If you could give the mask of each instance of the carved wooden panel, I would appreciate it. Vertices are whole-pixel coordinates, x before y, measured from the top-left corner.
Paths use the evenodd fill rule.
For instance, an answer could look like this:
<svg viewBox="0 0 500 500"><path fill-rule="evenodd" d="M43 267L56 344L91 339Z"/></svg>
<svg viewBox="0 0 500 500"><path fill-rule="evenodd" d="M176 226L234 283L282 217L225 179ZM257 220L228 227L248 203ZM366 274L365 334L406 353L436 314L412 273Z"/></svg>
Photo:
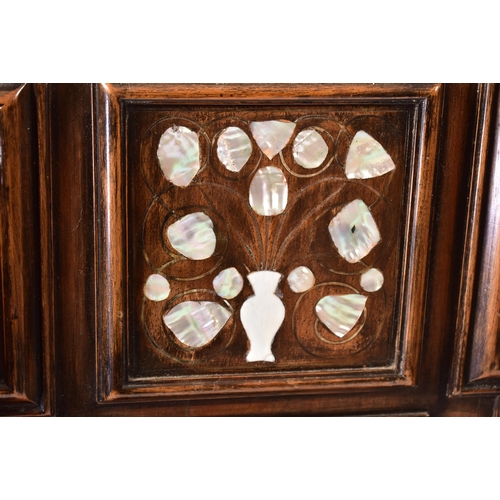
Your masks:
<svg viewBox="0 0 500 500"><path fill-rule="evenodd" d="M42 314L42 274L46 274L47 248L41 237L40 216L46 217L47 213L41 206L42 192L39 176L45 158L44 115L43 87L34 88L30 85L14 86L0 86L0 276L1 290L0 313L0 414L45 413L50 409L50 395L47 390L48 374L47 338L44 334L47 317Z"/></svg>
<svg viewBox="0 0 500 500"><path fill-rule="evenodd" d="M466 241L462 269L461 292L460 298L454 361L450 391L452 395L466 394L493 393L500 391L500 195L500 122L498 85L491 84L481 86L478 96L478 109L475 140L476 148L473 165L471 170Z"/></svg>
<svg viewBox="0 0 500 500"><path fill-rule="evenodd" d="M294 392L329 392L354 387L375 388L416 385L423 332L432 196L442 89L440 85L388 86L376 87L296 86L288 99L281 98L278 90L263 86L227 87L222 97L217 86L101 86L94 88L94 136L96 140L96 206L98 354L99 397L101 401L234 396ZM284 275L278 292L285 307L285 319L273 342L274 363L245 361L249 346L239 314L243 302L254 293L246 278L249 271L273 269ZM251 137L251 121L287 120L296 124L294 135L282 152L271 160L264 157L253 139L253 154L240 173L226 171L216 156L216 140L225 127L238 126ZM344 205L355 199L364 199L379 227L382 240L361 263L349 264L339 256L328 234L328 224ZM323 295L359 291L361 270L374 266L384 272L384 288L369 295L361 321L345 338L338 340L317 321L313 307ZM215 301L230 308L232 316L214 340L201 348L186 348L164 325L161 317L181 300ZM157 148L161 135L171 126L187 126L199 136L202 167L188 188L176 187L166 180L157 161ZM199 210L211 217L217 241L214 255L205 261L186 260L169 245L165 230L175 219ZM364 130L381 143L397 165L395 171L374 179L347 179L343 170L349 145L358 130ZM287 208L281 215L266 218L255 214L248 203L249 184L258 167L272 165L284 171L290 192ZM320 169L307 174L295 164L290 147L296 134L309 126L320 130L330 150ZM222 269L235 266L246 279L242 294L226 303L214 294L212 280ZM317 285L302 294L292 293L285 281L289 271L302 264L314 272ZM161 273L170 281L171 295L163 302L151 302L144 297L143 288L149 274Z"/></svg>

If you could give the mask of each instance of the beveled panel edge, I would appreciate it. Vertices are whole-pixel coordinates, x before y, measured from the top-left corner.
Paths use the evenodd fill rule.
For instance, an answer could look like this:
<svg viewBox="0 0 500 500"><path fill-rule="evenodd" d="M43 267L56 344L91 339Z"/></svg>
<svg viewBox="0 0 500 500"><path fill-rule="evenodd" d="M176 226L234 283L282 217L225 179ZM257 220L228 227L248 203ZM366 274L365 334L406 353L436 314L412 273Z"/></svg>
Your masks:
<svg viewBox="0 0 500 500"><path fill-rule="evenodd" d="M49 126L50 121L48 84L40 83L34 85L34 90L36 102L38 149L39 173L38 177L40 202L39 206L41 273L42 352L43 375L42 388L42 403L45 416L55 415L56 386L55 365L55 346L56 338L55 331L54 306L55 302L54 295L54 255L53 232L52 177L51 146Z"/></svg>
<svg viewBox="0 0 500 500"><path fill-rule="evenodd" d="M192 102L201 99L221 100L244 99L245 101L254 99L270 101L287 99L299 102L310 99L334 99L338 101L343 98L360 98L365 99L386 98L392 101L399 98L408 99L426 98L433 93L439 90L440 84L336 84L328 83L306 84L283 84L275 83L273 84L111 84L103 84L117 99L145 100L171 99L178 101L186 100Z"/></svg>
<svg viewBox="0 0 500 500"><path fill-rule="evenodd" d="M3 175L2 184L9 194L6 199L3 231L10 231L8 226L15 226L17 230L9 236L10 248L16 248L15 252L2 252L1 258L4 268L2 275L2 290L7 279L11 284L19 281L19 275L14 275L27 259L20 249L34 245L41 250L39 261L46 261L48 255L42 251L47 249L45 237L41 230L39 199L45 195L38 188L39 176L45 176L45 157L40 154L40 146L44 140L39 133L46 128L45 106L37 98L34 84L22 84L6 91L0 90L0 119L3 132L7 131L10 140L2 146ZM50 368L46 355L48 329L42 326L43 306L48 307L48 303L42 304L42 283L31 267L28 275L36 281L30 284L26 275L20 285L16 285L17 292L7 298L3 297L3 330L7 372L0 396L0 414L7 415L27 414L34 415L50 415L50 397L47 392ZM27 319L27 308L22 307L27 296L32 297L32 285L37 288L36 303L30 304L40 313L40 326L36 326ZM14 217L33 220L28 230L21 223L10 220ZM28 172L31 177L26 187L21 180L20 172ZM31 121L31 127L22 121L27 112ZM7 327L7 311L14 311ZM26 155L30 155L28 165L22 163ZM27 233L33 242L25 242ZM6 307L5 300L10 301L10 306ZM27 204L24 196L30 197ZM35 352L34 346L41 352Z"/></svg>
<svg viewBox="0 0 500 500"><path fill-rule="evenodd" d="M230 389L222 392L219 385L214 391L214 381L194 382L189 393L158 387L137 386L129 381L122 360L125 298L124 263L115 256L106 261L101 257L110 256L109 249L123 250L122 255L126 255L123 239L124 228L123 193L127 184L122 171L120 158L122 101L146 101L145 91L162 100L166 86L159 86L151 91L150 87L124 87L103 84L94 86L94 126L97 192L95 209L96 219L96 262L97 304L104 304L103 297L122 308L99 308L97 313L98 363L97 371L98 381L97 403L109 402L169 399L178 397L188 399L204 396L227 398L247 395L250 389L252 393L273 394L290 391L308 393L340 391L363 387L378 388L398 386L416 386L423 330L421 319L425 311L425 286L428 274L419 272L421 267L427 269L426 243L430 236L429 228L432 200L433 180L437 149L439 116L442 105L443 85L418 86L418 92L411 86L398 87L397 97L390 97L390 86L384 89L384 104L399 103L405 97L414 105L419 135L414 145L411 177L416 195L408 210L409 223L407 230L415 234L418 219L419 237L410 242L406 238L405 253L414 252L405 258L412 263L404 279L405 296L408 301L418 297L419 309L400 316L404 330L399 329L397 364L385 367L387 376L368 382L363 378L341 382L337 377L316 385L303 379L284 381L278 374L274 374L275 386L269 390L251 383L247 386L240 384L241 390ZM344 103L340 95L340 88L336 87L337 94L332 93L330 103ZM98 215L103 207L115 209L115 213L105 218ZM230 374L223 374L229 386L239 378ZM359 95L345 91L344 95L358 103ZM123 224L118 233L112 231L112 221ZM423 217L427 229L423 235L419 217ZM99 126L107 137L99 143ZM317 95L310 102L317 102L322 99ZM360 86L361 90L374 89L370 86ZM105 276L104 287L98 278ZM299 104L303 102L300 97L293 100ZM110 130L117 130L115 135L109 134ZM110 181L112 175L115 185ZM200 86L204 89L211 86Z"/></svg>
<svg viewBox="0 0 500 500"><path fill-rule="evenodd" d="M498 84L480 84L478 90L474 142L474 149L469 182L469 197L463 257L461 269L461 280L451 377L447 392L449 397L465 395L486 394L500 391L500 371L492 372L486 366L492 360L486 361L487 354L482 347L496 324L500 329L500 323L492 299L497 295L488 293L493 281L493 289L500 291L500 253L499 214L495 212L492 205L500 203L499 189L500 185L500 104ZM479 369L467 374L474 361ZM485 212L487 222L484 229L482 223ZM490 351L490 357L496 346L492 345ZM490 131L495 123L494 134ZM488 227L493 228L491 232L486 232ZM497 353L500 348L497 338ZM475 360L470 359L472 354Z"/></svg>
<svg viewBox="0 0 500 500"><path fill-rule="evenodd" d="M259 374L237 378L229 374L214 375L192 378L184 383L178 380L169 380L170 384L135 384L127 383L120 387L116 387L99 402L106 403L189 400L202 399L217 399L236 398L246 396L264 396L292 394L296 395L345 393L349 391L363 389L369 390L373 389L404 388L412 387L412 383L387 369L385 375L378 374L374 376L368 373L367 376L352 379L333 377L323 377L311 375L311 377L298 376L290 377L276 372L267 380Z"/></svg>
<svg viewBox="0 0 500 500"><path fill-rule="evenodd" d="M126 302L125 293L123 255L127 254L121 251L124 247L123 238L124 220L126 216L122 211L127 206L123 201L123 185L121 162L121 135L119 98L112 88L104 83L92 87L93 112L95 179L95 226L96 230L95 245L95 273L97 317L97 401L105 398L121 380L122 344L118 332L123 333L123 319ZM100 217L101 209L106 213L107 217ZM106 303L106 307L98 306Z"/></svg>
<svg viewBox="0 0 500 500"><path fill-rule="evenodd" d="M409 184L407 198L410 202L406 208L407 212L406 218L409 222L404 239L403 259L401 265L402 272L401 279L403 300L401 300L396 315L399 319L398 331L400 348L396 362L400 376L413 386L418 385L419 366L424 335L427 305L426 300L426 290L429 280L429 245L431 238L431 221L434 203L433 196L435 171L438 158L439 124L443 106L443 86L436 86L428 97L417 105L415 109L416 115L414 137L412 157L414 161L412 168L412 180Z"/></svg>

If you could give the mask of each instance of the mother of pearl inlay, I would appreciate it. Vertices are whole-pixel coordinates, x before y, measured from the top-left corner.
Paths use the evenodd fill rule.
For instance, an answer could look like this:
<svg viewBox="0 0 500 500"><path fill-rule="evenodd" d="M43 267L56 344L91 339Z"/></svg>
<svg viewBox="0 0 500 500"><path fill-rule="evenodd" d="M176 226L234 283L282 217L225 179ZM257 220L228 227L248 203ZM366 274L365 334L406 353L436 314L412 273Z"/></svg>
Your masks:
<svg viewBox="0 0 500 500"><path fill-rule="evenodd" d="M360 178L362 179L371 178L383 175L388 172L395 169L395 165L392 159L379 142L364 131L358 131L354 137L349 149L346 161L345 173L348 178Z"/></svg>
<svg viewBox="0 0 500 500"><path fill-rule="evenodd" d="M331 221L328 227L331 237L341 256L351 263L356 263L366 256L381 239L379 230L368 207L362 200L358 199L346 205Z"/></svg>
<svg viewBox="0 0 500 500"><path fill-rule="evenodd" d="M248 136L244 131L237 127L227 127L220 135L217 142L217 154L219 159L229 171L238 172L242 169L252 154L252 145Z"/></svg>
<svg viewBox="0 0 500 500"><path fill-rule="evenodd" d="M349 332L354 326L360 317L364 309L367 297L359 294L348 294L346 295L332 295L324 297L317 302L315 310L318 317L323 324L333 333L341 338Z"/></svg>
<svg viewBox="0 0 500 500"><path fill-rule="evenodd" d="M277 154L286 146L292 135L296 125L295 123L287 121L275 120L276 121L253 122L249 125L253 136L259 147L269 160L271 159Z"/></svg>
<svg viewBox="0 0 500 500"><path fill-rule="evenodd" d="M174 125L166 130L160 139L157 154L161 168L166 178L175 185L183 187L188 185L200 169L199 148L199 142L198 135L186 127Z"/></svg>
<svg viewBox="0 0 500 500"><path fill-rule="evenodd" d="M382 286L384 282L384 278L382 272L375 268L373 268L362 274L360 282L361 286L365 291L372 292L378 291Z"/></svg>
<svg viewBox="0 0 500 500"><path fill-rule="evenodd" d="M232 267L224 270L215 277L213 284L215 292L221 297L227 299L231 299L237 296L243 288L244 282L243 278L236 268Z"/></svg>
<svg viewBox="0 0 500 500"><path fill-rule="evenodd" d="M173 248L186 257L193 260L202 260L211 257L214 252L216 245L216 237L213 228L213 222L204 212L194 212L183 217L168 227L167 234L169 240Z"/></svg>
<svg viewBox="0 0 500 500"><path fill-rule="evenodd" d="M315 129L308 129L300 131L296 137L293 144L293 155L296 162L305 169L313 169L319 167L325 159L328 153L328 147L322 136Z"/></svg>
<svg viewBox="0 0 500 500"><path fill-rule="evenodd" d="M254 211L259 215L268 216L278 215L284 211L286 207L288 198L288 187L286 179L283 173L279 168L272 166L268 166L259 169L252 180L250 185L249 202Z"/></svg>
<svg viewBox="0 0 500 500"><path fill-rule="evenodd" d="M179 341L191 347L200 347L211 341L219 332L224 326L231 316L231 312L215 302L205 301L198 302L194 301L185 301L172 308L168 313L163 316L163 320L166 326L172 331Z"/></svg>
<svg viewBox="0 0 500 500"><path fill-rule="evenodd" d="M310 289L315 283L315 279L314 275L310 269L304 266L299 266L290 272L287 279L289 285L291 290L296 293L301 293L306 291Z"/></svg>
<svg viewBox="0 0 500 500"><path fill-rule="evenodd" d="M166 278L159 274L151 274L148 278L145 284L144 289L144 294L149 300L156 301L160 301L164 300L169 296L170 292L170 285Z"/></svg>

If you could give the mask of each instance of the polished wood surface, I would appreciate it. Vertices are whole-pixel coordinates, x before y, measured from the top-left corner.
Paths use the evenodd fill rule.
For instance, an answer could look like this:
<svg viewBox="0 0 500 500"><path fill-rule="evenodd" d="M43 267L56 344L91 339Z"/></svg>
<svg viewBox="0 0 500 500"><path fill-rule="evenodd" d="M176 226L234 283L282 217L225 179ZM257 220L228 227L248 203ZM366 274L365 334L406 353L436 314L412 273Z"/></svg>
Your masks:
<svg viewBox="0 0 500 500"><path fill-rule="evenodd" d="M498 236L498 84L359 85L169 85L53 84L16 86L1 91L2 168L8 181L2 189L2 323L0 375L6 389L0 393L0 414L105 415L359 415L446 416L498 414L498 298L500 294ZM378 332L366 347L362 337L324 352L302 347L300 333L311 328L308 317L294 317L298 297L281 285L287 316L274 344L277 363L245 363L247 345L237 311L252 292L247 282L241 296L232 302L236 313L220 337L223 345L214 344L194 354L165 339L158 319L147 334L143 316L160 318L161 309L145 303L141 289L151 269L143 255L160 258L159 233L164 217L159 210L146 218L155 182L162 193L167 186L156 163L156 143L174 116L204 125L209 142L202 142L202 155L207 156L218 129L237 120L296 119L321 114L330 133L338 130L339 173L349 142L341 137L367 127L380 137L398 165L394 175L365 183L386 197L373 208L383 236L391 235L372 256L386 276L384 300L371 296L365 332ZM330 174L325 169L310 201L299 199L289 221L262 223L251 214L241 224L264 242L264 257L286 276L309 243L306 236L294 232L298 218L330 194ZM235 241L239 216L228 193L245 198L250 178L238 184L215 173L216 159L212 154L208 168L199 174L200 188L186 189L168 198L172 204L202 206L208 192L213 210L226 220L228 240ZM197 270L201 277L193 300L204 300L216 272L183 264L171 273L175 294L191 293L192 281L177 280ZM228 265L242 259L250 270L254 265L243 245L227 245L220 254ZM362 185L350 184L339 204L358 196L370 196ZM311 182L287 172L292 197ZM328 281L331 271L309 259L313 268L320 282ZM6 319L18 305L24 313L21 328ZM296 235L279 259L274 251L288 235ZM316 234L320 250L327 244L325 233ZM314 229L316 216L304 224L307 234ZM345 282L356 287L358 278L346 276ZM249 162L249 169L257 168L257 155ZM16 252L9 250L11 241L16 241ZM19 285L11 292L13 277Z"/></svg>
<svg viewBox="0 0 500 500"><path fill-rule="evenodd" d="M44 326L45 315L50 309L49 303L43 301L42 269L49 260L46 235L41 227L50 220L40 221L40 204L45 195L45 190L39 187L39 175L45 170L39 162L43 156L44 139L38 140L39 134L45 130L44 106L38 104L33 85L10 86L0 87L0 263L0 275L2 298L0 306L1 319L0 326L0 412L7 414L47 414L51 409L50 388L50 358L47 354L47 330Z"/></svg>

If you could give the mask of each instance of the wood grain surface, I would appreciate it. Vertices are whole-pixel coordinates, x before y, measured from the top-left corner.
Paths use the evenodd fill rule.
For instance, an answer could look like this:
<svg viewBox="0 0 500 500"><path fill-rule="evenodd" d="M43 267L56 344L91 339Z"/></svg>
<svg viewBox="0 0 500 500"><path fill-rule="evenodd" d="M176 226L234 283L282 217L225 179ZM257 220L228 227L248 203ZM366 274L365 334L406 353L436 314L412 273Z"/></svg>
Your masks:
<svg viewBox="0 0 500 500"><path fill-rule="evenodd" d="M279 85L219 85L39 84L1 88L0 129L2 176L1 251L0 414L108 415L232 415L493 416L498 389L500 267L498 206L499 178L498 84ZM255 145L248 163L238 175L226 171L217 159L215 143L224 126L238 125L250 135L249 122L287 119L297 123L293 138L301 129L314 126L322 131L330 151L323 167L309 177L294 163L290 145L269 162ZM229 302L234 314L219 335L204 348L190 349L178 342L162 323L161 315L182 300L217 300L211 282L220 270L234 265L246 279L242 294ZM242 304L253 292L245 275L257 269L272 269L284 274L279 288L287 315L273 343L276 363L246 363L248 343L238 316ZM385 279L383 290L370 294L360 327L341 343L316 322L312 307L322 295L360 288L359 275L364 266L382 269ZM350 266L337 255L326 229L329 221L349 200L365 199L380 229L382 240L360 264ZM174 188L163 177L155 154L161 134L174 123L198 131L203 167L189 188ZM166 238L166 227L176 218L196 209L211 215L218 242L214 256L204 261L180 260ZM347 181L342 170L348 147L357 130L369 132L384 146L396 163L396 171L376 179ZM290 193L287 213L264 219L248 207L248 187L257 167L274 165L285 171ZM165 303L148 302L142 291L146 278L155 271L168 277L173 291ZM316 288L301 295L290 292L285 276L297 265L310 266L316 277Z"/></svg>

